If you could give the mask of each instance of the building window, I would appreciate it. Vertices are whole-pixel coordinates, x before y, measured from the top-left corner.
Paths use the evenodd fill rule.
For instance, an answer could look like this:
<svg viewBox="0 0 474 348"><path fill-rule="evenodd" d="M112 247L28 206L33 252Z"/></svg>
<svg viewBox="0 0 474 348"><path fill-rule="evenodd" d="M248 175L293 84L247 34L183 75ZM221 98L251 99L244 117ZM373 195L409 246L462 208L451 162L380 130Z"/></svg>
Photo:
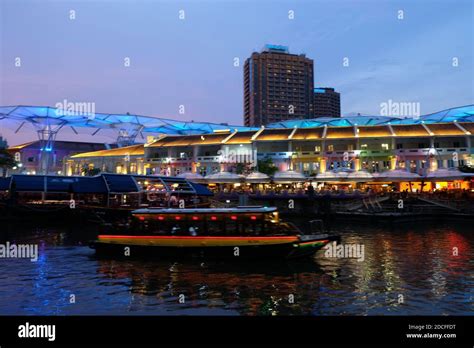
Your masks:
<svg viewBox="0 0 474 348"><path fill-rule="evenodd" d="M316 152L320 152L321 150L321 146L315 146L315 150L314 151Z"/></svg>
<svg viewBox="0 0 474 348"><path fill-rule="evenodd" d="M334 145L328 145L328 151L332 152L333 150L334 152Z"/></svg>
<svg viewBox="0 0 474 348"><path fill-rule="evenodd" d="M381 144L382 149L387 150L389 149L389 145L385 143L383 144Z"/></svg>
<svg viewBox="0 0 474 348"><path fill-rule="evenodd" d="M403 144L396 144L396 148L399 149L403 149Z"/></svg>

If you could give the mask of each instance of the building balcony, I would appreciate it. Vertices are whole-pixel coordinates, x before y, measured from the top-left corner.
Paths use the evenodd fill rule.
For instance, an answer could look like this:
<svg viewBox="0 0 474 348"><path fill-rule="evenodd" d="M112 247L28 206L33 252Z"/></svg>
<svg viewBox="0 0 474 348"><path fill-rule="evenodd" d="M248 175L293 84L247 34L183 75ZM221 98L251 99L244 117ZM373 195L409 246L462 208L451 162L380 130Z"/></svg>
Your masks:
<svg viewBox="0 0 474 348"><path fill-rule="evenodd" d="M324 152L318 151L295 151L297 152L293 152L293 158L300 158L317 157L321 157L323 153Z"/></svg>
<svg viewBox="0 0 474 348"><path fill-rule="evenodd" d="M346 153L350 158L363 157L384 157L391 156L394 154L392 150L345 150L347 151L340 150L335 151L304 151L282 152L275 152L259 153L257 157L288 158L305 158L318 157L330 159L338 158L342 158Z"/></svg>
<svg viewBox="0 0 474 348"><path fill-rule="evenodd" d="M359 156L362 157L384 157L391 156L394 154L394 150L381 149L379 150L371 149L365 150L359 150Z"/></svg>
<svg viewBox="0 0 474 348"><path fill-rule="evenodd" d="M401 156L429 156L431 150L433 149L427 148L416 149L410 148L412 149L399 149L395 150L395 154ZM468 155L472 153L469 148L465 147L459 147L457 148L452 147L448 148L436 148L435 156L444 155L452 155L453 153Z"/></svg>
<svg viewBox="0 0 474 348"><path fill-rule="evenodd" d="M291 158L294 152L264 152L260 153L257 153L257 155L258 159L262 159L268 157L275 159L286 159Z"/></svg>
<svg viewBox="0 0 474 348"><path fill-rule="evenodd" d="M196 162L207 163L216 163L220 162L220 156L216 156L218 155L214 156L197 156L196 158Z"/></svg>
<svg viewBox="0 0 474 348"><path fill-rule="evenodd" d="M168 157L164 158L148 158L146 161L149 163L171 163L169 164L176 163L188 163L193 161L192 158L187 158L171 157Z"/></svg>

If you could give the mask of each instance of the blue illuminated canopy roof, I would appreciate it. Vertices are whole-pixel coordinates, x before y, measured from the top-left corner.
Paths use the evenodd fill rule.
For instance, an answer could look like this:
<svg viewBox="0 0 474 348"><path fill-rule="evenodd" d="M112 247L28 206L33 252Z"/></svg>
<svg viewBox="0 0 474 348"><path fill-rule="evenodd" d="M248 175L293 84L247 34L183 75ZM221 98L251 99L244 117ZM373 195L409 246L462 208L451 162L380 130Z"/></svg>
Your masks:
<svg viewBox="0 0 474 348"><path fill-rule="evenodd" d="M459 122L474 122L474 105L468 105L466 106L453 108L422 116L418 118L407 118L380 116L350 116L338 118L324 117L309 119L289 120L270 124L265 127L269 128L308 128L328 126L328 127L359 126L395 125L410 125L426 123L425 124Z"/></svg>
<svg viewBox="0 0 474 348"><path fill-rule="evenodd" d="M131 114L116 114L94 113L94 114L71 112L51 107L33 106L7 106L5 107L0 107L0 122L5 121L16 121L20 123L25 122L42 127L46 126L58 128L67 127L77 128L82 127L101 129L134 129L143 132L177 135L206 134L216 131L229 129L246 130L250 129L247 127L205 122L193 122L181 121L165 118L161 118Z"/></svg>
<svg viewBox="0 0 474 348"><path fill-rule="evenodd" d="M58 130L64 127L70 127L74 129L82 127L97 129L110 129L117 130L130 129L140 133L145 132L156 134L175 135L207 134L227 130L231 131L235 130L242 131L258 130L258 127L248 127L205 122L188 122L169 119L138 115L122 114L112 114L96 113L92 116L88 114L70 114L57 108L37 106L6 106L0 108L0 123L13 121L21 124L28 123L36 125L40 128L54 127ZM290 120L269 124L266 128L304 128L330 126L328 127L351 126L404 125L425 123L474 122L474 104L445 110L415 118L404 118L381 116L352 116L337 118L324 117L309 119Z"/></svg>

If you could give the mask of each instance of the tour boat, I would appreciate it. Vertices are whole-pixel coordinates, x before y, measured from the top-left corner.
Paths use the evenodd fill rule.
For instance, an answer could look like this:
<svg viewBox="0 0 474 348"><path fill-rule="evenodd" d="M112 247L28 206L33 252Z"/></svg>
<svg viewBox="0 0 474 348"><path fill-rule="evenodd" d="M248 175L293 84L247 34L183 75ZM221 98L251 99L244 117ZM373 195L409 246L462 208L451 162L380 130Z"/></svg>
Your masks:
<svg viewBox="0 0 474 348"><path fill-rule="evenodd" d="M201 208L189 209L161 208L156 209L150 208L136 210L132 212L132 217L129 221L118 228L113 228L106 234L100 234L92 246L99 253L109 252L119 256L140 256L145 254L155 256L168 256L189 255L205 257L234 258L263 258L274 257L293 258L311 255L330 242L337 240L337 236L325 234L313 234L305 235L293 223L280 221L276 207L239 207L235 208Z"/></svg>

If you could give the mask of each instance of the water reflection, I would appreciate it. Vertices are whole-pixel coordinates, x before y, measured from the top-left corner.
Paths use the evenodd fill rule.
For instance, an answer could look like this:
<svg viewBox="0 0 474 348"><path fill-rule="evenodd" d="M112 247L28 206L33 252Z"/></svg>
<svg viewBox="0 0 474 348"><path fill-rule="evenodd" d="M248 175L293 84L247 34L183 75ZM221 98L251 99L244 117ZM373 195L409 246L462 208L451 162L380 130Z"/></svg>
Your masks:
<svg viewBox="0 0 474 348"><path fill-rule="evenodd" d="M112 279L127 279L131 280L130 292L134 295L154 296L158 304L168 304L170 311L203 308L221 308L237 314L255 315L282 314L306 314L311 312L312 303L317 302L320 286L327 286L331 278L319 269L316 263L310 262L288 264L283 262L261 264L243 263L237 264L203 263L199 264L176 262L171 264L164 262L156 262L99 260L99 272L106 277ZM179 303L179 297L182 293L185 297L185 304Z"/></svg>
<svg viewBox="0 0 474 348"><path fill-rule="evenodd" d="M370 226L336 226L344 243L365 244L365 260L328 258L321 251L313 260L286 262L267 261L239 263L186 260L117 260L97 258L92 250L85 246L95 227L71 227L17 228L2 235L2 241L35 242L40 244L39 262L33 263L28 260L0 260L0 314L77 314L242 315L303 315L446 314L472 314L474 307L472 301L474 285L473 245L474 237L469 225L411 225L393 228ZM76 303L70 303L71 294L75 297ZM180 303L180 295L184 295L184 303Z"/></svg>

